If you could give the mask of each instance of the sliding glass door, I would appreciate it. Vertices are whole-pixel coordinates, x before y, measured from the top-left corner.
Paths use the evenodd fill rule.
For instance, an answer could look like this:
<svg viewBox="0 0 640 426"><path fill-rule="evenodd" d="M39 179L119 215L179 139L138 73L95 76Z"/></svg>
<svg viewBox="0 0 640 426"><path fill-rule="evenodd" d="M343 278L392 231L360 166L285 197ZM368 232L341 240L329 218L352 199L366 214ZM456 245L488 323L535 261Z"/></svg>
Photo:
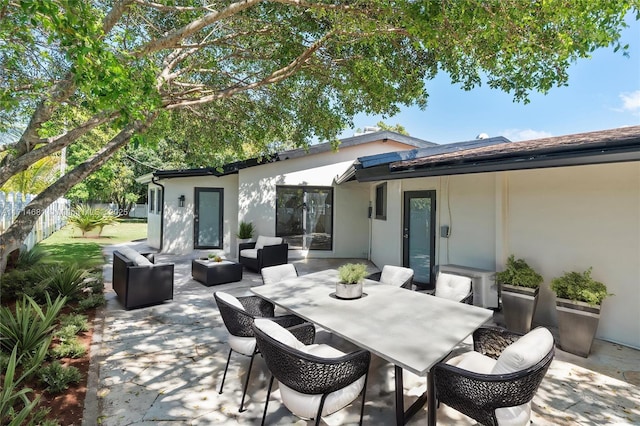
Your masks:
<svg viewBox="0 0 640 426"><path fill-rule="evenodd" d="M277 186L276 191L277 195L276 216L276 236L283 237L291 249L318 250L332 250L333 196L333 188L325 187Z"/></svg>

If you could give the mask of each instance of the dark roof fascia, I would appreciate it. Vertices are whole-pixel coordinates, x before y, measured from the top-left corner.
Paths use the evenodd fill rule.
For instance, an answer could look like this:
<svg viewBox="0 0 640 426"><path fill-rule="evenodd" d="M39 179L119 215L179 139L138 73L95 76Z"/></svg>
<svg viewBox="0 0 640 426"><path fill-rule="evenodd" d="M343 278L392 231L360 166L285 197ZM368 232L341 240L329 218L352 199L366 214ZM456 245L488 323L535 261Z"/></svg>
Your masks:
<svg viewBox="0 0 640 426"><path fill-rule="evenodd" d="M219 168L210 167L204 168L185 169L165 170L157 171L153 173L154 176L163 179L174 178L193 177L212 176L219 177L238 173L242 169L279 160L273 157L265 157L258 159L250 159L242 161L226 164Z"/></svg>
<svg viewBox="0 0 640 426"><path fill-rule="evenodd" d="M356 170L356 179L361 182L450 175L518 170L614 163L636 161L640 161L640 134L633 137L622 140L590 144L582 147L570 146L556 147L524 152L514 152L504 155L493 155L489 153L485 155L452 160L436 161L426 164L406 166L401 162L378 166L372 168Z"/></svg>
<svg viewBox="0 0 640 426"><path fill-rule="evenodd" d="M153 175L161 179L189 177L214 176L219 177L237 173L242 169L279 161L303 157L307 155L332 151L331 143L323 143L309 146L307 149L302 148L286 151L269 156L231 163L222 166L222 171L212 167L192 169L163 170L154 172ZM385 130L385 131L374 132L346 138L340 140L339 148L350 147L377 141L384 141L391 140L397 142L420 148L436 145L436 144L420 139Z"/></svg>

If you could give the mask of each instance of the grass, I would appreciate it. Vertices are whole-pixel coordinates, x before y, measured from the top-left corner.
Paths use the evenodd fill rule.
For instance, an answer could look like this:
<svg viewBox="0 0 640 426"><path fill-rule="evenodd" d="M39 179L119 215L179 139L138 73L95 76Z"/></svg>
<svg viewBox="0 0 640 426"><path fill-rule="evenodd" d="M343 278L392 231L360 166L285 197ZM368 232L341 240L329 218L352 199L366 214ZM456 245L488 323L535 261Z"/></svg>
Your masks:
<svg viewBox="0 0 640 426"><path fill-rule="evenodd" d="M143 239L147 238L147 222L126 220L117 222L117 224L105 226L101 235L97 236L97 231L88 233L84 239L80 230L70 225L64 227L40 243L51 255L46 258L46 262L75 262L86 268L93 268L103 264L102 248L105 246Z"/></svg>

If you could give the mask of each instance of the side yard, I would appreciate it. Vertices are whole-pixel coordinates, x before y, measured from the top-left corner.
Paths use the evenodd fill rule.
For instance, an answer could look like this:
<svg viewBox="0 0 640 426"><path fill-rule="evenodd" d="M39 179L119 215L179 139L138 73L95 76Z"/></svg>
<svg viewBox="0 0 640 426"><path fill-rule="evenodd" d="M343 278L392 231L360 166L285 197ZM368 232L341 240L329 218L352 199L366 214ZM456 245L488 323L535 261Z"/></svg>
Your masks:
<svg viewBox="0 0 640 426"><path fill-rule="evenodd" d="M3 338L0 342L0 380L3 385L0 394L0 424L17 425L35 424L48 426L81 424L89 366L89 350L93 333L93 323L97 310L105 304L102 268L104 261L101 250L104 246L146 238L146 222L137 220L120 220L112 225L106 225L100 234L97 230L88 232L83 236L80 230L69 224L15 260L0 279L0 333Z"/></svg>

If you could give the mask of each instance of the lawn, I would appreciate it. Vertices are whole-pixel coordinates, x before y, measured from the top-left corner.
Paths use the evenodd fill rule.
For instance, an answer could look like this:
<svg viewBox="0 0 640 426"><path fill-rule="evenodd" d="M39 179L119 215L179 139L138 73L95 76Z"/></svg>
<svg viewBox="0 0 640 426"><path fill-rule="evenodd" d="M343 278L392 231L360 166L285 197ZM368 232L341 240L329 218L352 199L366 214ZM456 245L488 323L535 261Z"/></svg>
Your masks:
<svg viewBox="0 0 640 426"><path fill-rule="evenodd" d="M105 226L100 237L96 232L89 232L84 238L78 229L70 225L64 227L40 243L50 254L46 261L76 262L87 268L95 267L103 264L102 247L109 245L143 239L147 238L147 222L127 220L118 222L117 224Z"/></svg>

